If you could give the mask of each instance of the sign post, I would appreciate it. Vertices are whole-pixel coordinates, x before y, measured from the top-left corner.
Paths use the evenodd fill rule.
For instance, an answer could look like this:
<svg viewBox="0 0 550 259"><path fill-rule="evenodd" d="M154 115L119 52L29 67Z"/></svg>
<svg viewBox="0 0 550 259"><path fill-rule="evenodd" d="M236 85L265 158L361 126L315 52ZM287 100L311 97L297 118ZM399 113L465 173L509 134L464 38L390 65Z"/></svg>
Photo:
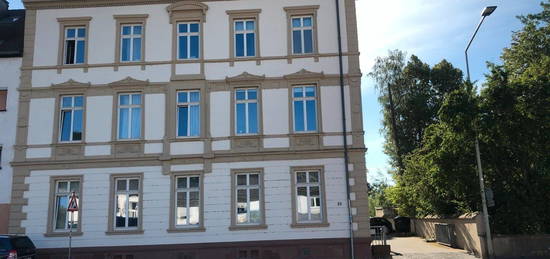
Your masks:
<svg viewBox="0 0 550 259"><path fill-rule="evenodd" d="M67 211L68 212L70 212L69 231L69 248L68 259L71 259L72 237L72 227L74 222L73 215L74 217L74 212L79 210L78 208L78 204L77 197L75 192L72 192L68 206Z"/></svg>

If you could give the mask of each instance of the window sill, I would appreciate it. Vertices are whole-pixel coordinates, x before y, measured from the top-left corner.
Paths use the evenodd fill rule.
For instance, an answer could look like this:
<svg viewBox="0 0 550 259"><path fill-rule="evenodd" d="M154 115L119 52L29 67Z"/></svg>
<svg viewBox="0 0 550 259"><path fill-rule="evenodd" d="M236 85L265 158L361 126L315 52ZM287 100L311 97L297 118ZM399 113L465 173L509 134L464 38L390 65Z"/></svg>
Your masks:
<svg viewBox="0 0 550 259"><path fill-rule="evenodd" d="M44 236L47 237L67 237L69 236L69 232L47 232L49 233L44 233ZM71 236L82 236L84 232L78 231L71 233Z"/></svg>
<svg viewBox="0 0 550 259"><path fill-rule="evenodd" d="M65 142L57 142L56 145L61 145L65 146L74 145L81 145L85 143L82 141L67 141Z"/></svg>
<svg viewBox="0 0 550 259"><path fill-rule="evenodd" d="M117 139L112 141L113 144L141 144L145 143L145 140L143 139Z"/></svg>
<svg viewBox="0 0 550 259"><path fill-rule="evenodd" d="M259 225L233 225L228 228L231 231L248 230L254 230L267 229L268 227L267 225L263 224Z"/></svg>
<svg viewBox="0 0 550 259"><path fill-rule="evenodd" d="M144 234L144 230L112 230L104 232L106 233L104 234L108 235L127 235L140 234Z"/></svg>
<svg viewBox="0 0 550 259"><path fill-rule="evenodd" d="M171 140L171 142L184 142L199 141L203 141L207 140L207 139L200 136L177 136L177 137Z"/></svg>
<svg viewBox="0 0 550 259"><path fill-rule="evenodd" d="M330 224L326 222L321 222L319 223L295 223L291 224L291 228L312 228L329 227L330 225Z"/></svg>
<svg viewBox="0 0 550 259"><path fill-rule="evenodd" d="M185 227L179 228L175 228L175 227L168 229L167 230L168 233L176 233L193 232L204 232L207 230L202 226L198 227L194 227L184 228Z"/></svg>
<svg viewBox="0 0 550 259"><path fill-rule="evenodd" d="M312 135L319 136L324 135L318 131L303 131L297 132L295 131L290 134L292 136L298 136L309 135L314 136Z"/></svg>

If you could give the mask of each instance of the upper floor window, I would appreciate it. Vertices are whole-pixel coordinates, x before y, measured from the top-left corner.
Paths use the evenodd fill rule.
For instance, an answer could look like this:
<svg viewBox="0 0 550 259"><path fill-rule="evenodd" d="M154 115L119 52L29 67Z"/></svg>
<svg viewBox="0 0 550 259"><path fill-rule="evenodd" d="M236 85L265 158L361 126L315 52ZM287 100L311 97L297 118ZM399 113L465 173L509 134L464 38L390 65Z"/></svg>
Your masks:
<svg viewBox="0 0 550 259"><path fill-rule="evenodd" d="M61 96L60 119L60 142L80 141L82 140L83 126L83 96Z"/></svg>
<svg viewBox="0 0 550 259"><path fill-rule="evenodd" d="M198 59L199 57L200 30L200 25L197 21L192 23L178 23L178 59Z"/></svg>
<svg viewBox="0 0 550 259"><path fill-rule="evenodd" d="M0 111L6 111L7 109L7 96L8 90L6 89L0 89Z"/></svg>
<svg viewBox="0 0 550 259"><path fill-rule="evenodd" d="M193 90L191 91L182 91L178 92L177 97L177 136L181 137L196 136L200 135L200 90Z"/></svg>
<svg viewBox="0 0 550 259"><path fill-rule="evenodd" d="M235 57L252 57L256 56L256 37L255 20L251 19L245 19L241 20L234 20L234 29L235 51Z"/></svg>
<svg viewBox="0 0 550 259"><path fill-rule="evenodd" d="M77 198L77 203L80 207L80 180L67 180L63 179L55 182L54 191L55 189L54 200L55 204L54 215L54 231L65 231L69 230L71 222L70 212L67 211L72 193L74 192ZM72 229L78 229L79 221L79 211L75 211L73 215L72 222Z"/></svg>
<svg viewBox="0 0 550 259"><path fill-rule="evenodd" d="M139 93L129 93L125 94L119 94L118 111L118 139L141 139L142 101L142 95Z"/></svg>
<svg viewBox="0 0 550 259"><path fill-rule="evenodd" d="M317 130L317 105L316 86L298 86L293 88L293 96L294 132L313 132Z"/></svg>
<svg viewBox="0 0 550 259"><path fill-rule="evenodd" d="M200 175L194 175L192 176L176 176L175 196L176 200L175 223L176 226L199 226L200 222Z"/></svg>
<svg viewBox="0 0 550 259"><path fill-rule="evenodd" d="M293 54L308 54L313 53L313 21L312 16L303 16L299 17L292 17L292 38Z"/></svg>
<svg viewBox="0 0 550 259"><path fill-rule="evenodd" d="M86 27L65 27L64 55L64 64L81 64L85 62L86 34Z"/></svg>
<svg viewBox="0 0 550 259"><path fill-rule="evenodd" d="M115 178L115 198L114 196L115 209L114 214L115 220L114 227L120 229L135 228L139 228L140 206L140 194L141 190L140 179L139 177L127 177L122 178Z"/></svg>
<svg viewBox="0 0 550 259"><path fill-rule="evenodd" d="M258 134L258 90L254 88L255 89L238 89L235 91L236 115L236 134Z"/></svg>
<svg viewBox="0 0 550 259"><path fill-rule="evenodd" d="M120 60L123 62L142 61L142 34L143 26L140 24L129 25L131 24L126 24L121 26L121 41L120 39L121 45Z"/></svg>

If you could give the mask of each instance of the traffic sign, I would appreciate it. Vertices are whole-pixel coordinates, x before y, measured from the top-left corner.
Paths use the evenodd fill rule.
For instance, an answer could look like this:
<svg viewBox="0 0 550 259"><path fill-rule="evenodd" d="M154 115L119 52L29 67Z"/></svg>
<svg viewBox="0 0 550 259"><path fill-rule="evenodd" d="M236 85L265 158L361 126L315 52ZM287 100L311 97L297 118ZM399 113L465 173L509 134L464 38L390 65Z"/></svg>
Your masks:
<svg viewBox="0 0 550 259"><path fill-rule="evenodd" d="M78 211L79 210L78 206L77 197L74 191L71 196L70 201L68 206L67 211L72 212Z"/></svg>

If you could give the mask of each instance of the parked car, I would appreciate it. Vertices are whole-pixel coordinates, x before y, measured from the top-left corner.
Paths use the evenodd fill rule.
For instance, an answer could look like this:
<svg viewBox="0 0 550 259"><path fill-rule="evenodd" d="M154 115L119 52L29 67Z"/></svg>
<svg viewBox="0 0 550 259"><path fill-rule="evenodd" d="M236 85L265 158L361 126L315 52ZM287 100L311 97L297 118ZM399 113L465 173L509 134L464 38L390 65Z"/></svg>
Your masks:
<svg viewBox="0 0 550 259"><path fill-rule="evenodd" d="M374 226L382 226L386 227L386 234L389 234L394 232L394 230L392 224L388 219L380 217L374 217L370 218L370 223L371 227Z"/></svg>
<svg viewBox="0 0 550 259"><path fill-rule="evenodd" d="M36 249L33 243L27 236L21 235L0 235L0 259L36 259Z"/></svg>

